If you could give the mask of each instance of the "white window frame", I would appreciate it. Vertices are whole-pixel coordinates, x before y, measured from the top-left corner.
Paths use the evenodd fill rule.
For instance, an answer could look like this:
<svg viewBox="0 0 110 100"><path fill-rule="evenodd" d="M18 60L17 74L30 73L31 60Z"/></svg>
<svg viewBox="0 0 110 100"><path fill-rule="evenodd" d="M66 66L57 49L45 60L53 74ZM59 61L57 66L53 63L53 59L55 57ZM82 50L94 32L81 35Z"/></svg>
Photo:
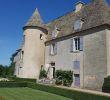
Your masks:
<svg viewBox="0 0 110 100"><path fill-rule="evenodd" d="M57 54L57 43L54 43L50 45L50 55L53 56Z"/></svg>
<svg viewBox="0 0 110 100"><path fill-rule="evenodd" d="M71 52L76 52L84 50L83 49L83 38L81 37L75 37L71 39Z"/></svg>

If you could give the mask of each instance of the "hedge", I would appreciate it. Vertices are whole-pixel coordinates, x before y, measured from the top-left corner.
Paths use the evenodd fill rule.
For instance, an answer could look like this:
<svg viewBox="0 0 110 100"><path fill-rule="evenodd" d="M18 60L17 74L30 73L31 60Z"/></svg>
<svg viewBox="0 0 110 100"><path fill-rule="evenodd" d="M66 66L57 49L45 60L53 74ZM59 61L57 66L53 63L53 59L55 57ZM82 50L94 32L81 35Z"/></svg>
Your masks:
<svg viewBox="0 0 110 100"><path fill-rule="evenodd" d="M72 99L79 100L110 100L110 97L106 96L102 96L94 94L88 93L86 93L78 91L67 89L56 87L45 85L33 83L25 82L0 82L0 87L28 87L33 89L37 89L38 90L47 92L62 96Z"/></svg>
<svg viewBox="0 0 110 100"><path fill-rule="evenodd" d="M36 83L36 79L23 78L12 77L8 77L8 79L16 82L32 82Z"/></svg>
<svg viewBox="0 0 110 100"><path fill-rule="evenodd" d="M0 87L27 87L27 82L0 82Z"/></svg>
<svg viewBox="0 0 110 100"><path fill-rule="evenodd" d="M104 83L102 89L103 93L104 92L110 93L110 76L108 76L108 77L104 79Z"/></svg>
<svg viewBox="0 0 110 100"><path fill-rule="evenodd" d="M44 85L32 83L27 83L27 87L34 89L35 89L47 92L62 96L72 99L79 100L110 100L110 97L97 95L88 93L86 93L78 91L67 89L66 89L55 87Z"/></svg>

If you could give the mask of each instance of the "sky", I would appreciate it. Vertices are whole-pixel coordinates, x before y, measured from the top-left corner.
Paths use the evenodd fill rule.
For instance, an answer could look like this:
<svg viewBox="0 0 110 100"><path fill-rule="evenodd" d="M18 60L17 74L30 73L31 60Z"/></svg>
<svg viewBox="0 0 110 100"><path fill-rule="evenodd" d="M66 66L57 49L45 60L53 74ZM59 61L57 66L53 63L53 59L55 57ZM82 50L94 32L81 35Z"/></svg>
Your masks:
<svg viewBox="0 0 110 100"><path fill-rule="evenodd" d="M16 49L20 48L22 39L23 32L22 28L28 20L37 7L41 15L44 22L47 23L52 20L53 20L58 17L64 15L66 13L71 11L75 9L75 5L79 0L0 0L0 64L7 65L11 64L10 63L10 58L12 54L16 51ZM92 0L81 0L79 1L83 1L84 3L88 3ZM110 0L108 0L109 1L110 3Z"/></svg>

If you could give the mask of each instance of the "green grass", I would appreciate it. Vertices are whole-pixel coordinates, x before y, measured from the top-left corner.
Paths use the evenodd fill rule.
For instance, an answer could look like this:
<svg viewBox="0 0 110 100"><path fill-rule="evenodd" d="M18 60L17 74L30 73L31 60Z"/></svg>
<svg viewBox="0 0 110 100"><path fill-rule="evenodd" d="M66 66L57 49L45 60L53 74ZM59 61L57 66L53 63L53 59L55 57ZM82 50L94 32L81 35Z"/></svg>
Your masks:
<svg viewBox="0 0 110 100"><path fill-rule="evenodd" d="M49 93L41 91L28 88L0 88L0 96L4 97L5 99L6 100L71 100L71 99L63 97L64 96L61 96Z"/></svg>

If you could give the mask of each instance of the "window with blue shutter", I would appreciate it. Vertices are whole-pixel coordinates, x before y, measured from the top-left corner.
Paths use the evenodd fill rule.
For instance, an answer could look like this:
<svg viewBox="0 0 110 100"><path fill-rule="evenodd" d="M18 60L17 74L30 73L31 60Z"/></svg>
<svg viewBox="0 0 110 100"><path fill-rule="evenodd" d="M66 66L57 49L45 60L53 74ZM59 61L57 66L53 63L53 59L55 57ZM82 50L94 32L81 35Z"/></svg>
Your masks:
<svg viewBox="0 0 110 100"><path fill-rule="evenodd" d="M75 70L79 70L80 68L80 61L76 61L78 60L74 61L73 62L73 67Z"/></svg>
<svg viewBox="0 0 110 100"><path fill-rule="evenodd" d="M70 51L72 52L76 52L82 50L83 50L83 37L76 37L78 38L74 38L70 40Z"/></svg>

